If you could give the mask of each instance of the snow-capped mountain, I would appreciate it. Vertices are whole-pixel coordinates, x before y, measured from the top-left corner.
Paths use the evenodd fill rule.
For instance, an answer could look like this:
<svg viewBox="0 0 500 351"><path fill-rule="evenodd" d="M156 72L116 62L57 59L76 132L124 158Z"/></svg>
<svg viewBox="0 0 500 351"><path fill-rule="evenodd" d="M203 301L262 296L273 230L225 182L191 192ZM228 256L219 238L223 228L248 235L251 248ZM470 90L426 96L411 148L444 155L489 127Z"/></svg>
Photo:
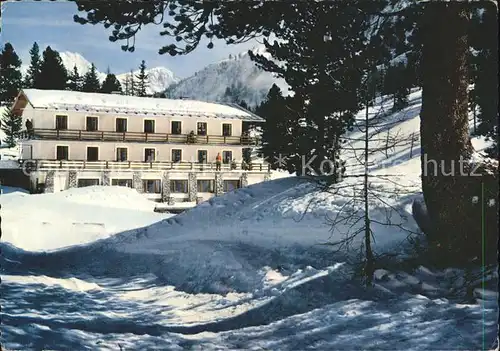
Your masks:
<svg viewBox="0 0 500 351"><path fill-rule="evenodd" d="M146 73L149 78L149 86L147 90L148 94L152 94L158 92L162 92L170 86L180 80L172 71L165 67L156 67L152 68L146 69ZM59 53L63 64L68 71L68 72L72 72L75 65L80 75L84 75L91 67L91 63L79 53L65 51ZM122 85L122 87L129 72L118 74L114 72ZM106 73L97 71L97 74L101 82L106 78ZM22 75L26 74L29 65L23 65L21 69ZM136 70L132 73L136 75L140 72Z"/></svg>
<svg viewBox="0 0 500 351"><path fill-rule="evenodd" d="M289 95L288 86L283 79L275 77L272 73L264 71L256 66L249 56L247 51L234 56L231 56L227 59L209 65L192 76L182 80L168 88L165 93L169 98L189 98L208 101L215 101L238 102L243 100L252 107L259 104L266 96L273 83L276 83L281 89L284 95ZM266 52L264 46L257 46L251 51L262 54Z"/></svg>
<svg viewBox="0 0 500 351"><path fill-rule="evenodd" d="M91 67L91 62L84 58L81 54L72 52L60 52L59 54L64 65L68 71L68 72L72 72L74 67L76 66L78 71L80 75L84 75ZM99 77L101 80L105 78L105 74L99 73Z"/></svg>
<svg viewBox="0 0 500 351"><path fill-rule="evenodd" d="M163 92L167 88L176 83L180 81L180 79L173 72L168 69L164 67L154 67L145 71L148 76L149 84L146 90L148 94L152 94L158 92ZM117 75L117 80L119 80L123 87L125 83L126 78L131 73L124 73ZM139 70L137 70L132 72L134 76L139 75Z"/></svg>

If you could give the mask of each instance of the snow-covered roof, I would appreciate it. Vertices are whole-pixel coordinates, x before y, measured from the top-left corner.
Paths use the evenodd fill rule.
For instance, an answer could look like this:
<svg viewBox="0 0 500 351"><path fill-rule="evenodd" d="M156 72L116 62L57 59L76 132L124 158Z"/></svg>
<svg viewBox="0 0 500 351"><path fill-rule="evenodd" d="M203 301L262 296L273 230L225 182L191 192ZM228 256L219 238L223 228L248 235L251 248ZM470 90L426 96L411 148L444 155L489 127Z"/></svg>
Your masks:
<svg viewBox="0 0 500 351"><path fill-rule="evenodd" d="M201 117L227 119L237 119L246 121L259 122L265 121L264 119L238 106L192 100L141 97L112 94L90 93L59 90L50 90L24 89L22 91L31 105L35 108L62 110L84 111L106 113L170 116Z"/></svg>

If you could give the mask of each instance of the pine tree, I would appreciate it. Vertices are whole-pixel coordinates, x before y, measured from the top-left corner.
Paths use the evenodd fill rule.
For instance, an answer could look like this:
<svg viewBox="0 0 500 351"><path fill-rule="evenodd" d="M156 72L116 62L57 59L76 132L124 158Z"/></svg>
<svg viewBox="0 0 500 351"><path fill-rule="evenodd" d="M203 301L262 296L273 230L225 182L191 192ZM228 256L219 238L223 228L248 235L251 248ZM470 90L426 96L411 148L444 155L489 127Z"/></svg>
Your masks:
<svg viewBox="0 0 500 351"><path fill-rule="evenodd" d="M129 94L127 95L136 96L137 96L137 85L135 79L135 77L132 70L131 69L129 76Z"/></svg>
<svg viewBox="0 0 500 351"><path fill-rule="evenodd" d="M232 102L233 100L233 93L232 89L228 86L225 91L223 96L222 99L223 102Z"/></svg>
<svg viewBox="0 0 500 351"><path fill-rule="evenodd" d="M90 70L84 75L82 89L83 92L99 92L101 88L96 69L95 65L92 63Z"/></svg>
<svg viewBox="0 0 500 351"><path fill-rule="evenodd" d="M146 71L146 65L144 60L143 59L139 68L139 74L136 75L137 81L137 88L136 95L141 97L145 97L147 94L147 89L149 85L148 76L145 71Z"/></svg>
<svg viewBox="0 0 500 351"><path fill-rule="evenodd" d="M22 127L22 117L14 112L12 109L7 109L4 113L1 120L1 128L5 134L5 138L2 142L6 143L9 148L16 146L17 139L19 138Z"/></svg>
<svg viewBox="0 0 500 351"><path fill-rule="evenodd" d="M68 86L69 90L76 91L81 91L82 89L82 78L79 73L76 64L73 68L73 70L69 75L69 79Z"/></svg>
<svg viewBox="0 0 500 351"><path fill-rule="evenodd" d="M271 44L264 39L266 50L273 59L269 59L264 55L248 52L250 57L264 70L274 72L284 78L295 94L293 99L289 99L289 103L293 102L292 112L300 122L300 132L294 142L298 149L298 154L304 158L308 167L304 167L304 171L312 175L323 174L330 174L333 181L339 178L336 166L339 162L340 138L352 125L355 116L364 101L363 86L363 78L371 67L368 63L374 54L367 47L371 47L362 36L352 36L353 32L359 33L364 32L371 26L368 16L361 11L345 11L346 4L341 2L318 3L314 6L304 7L299 17L305 16L307 20L298 20L293 23L293 29L279 35L283 42ZM301 162L294 163L301 169ZM325 36L326 29L330 35ZM371 2L365 6L372 6ZM287 64L276 64L282 62Z"/></svg>
<svg viewBox="0 0 500 351"><path fill-rule="evenodd" d="M409 78L408 71L404 63L398 63L398 64L389 66L385 73L383 84L383 93L387 95L393 95L393 110L395 111L400 110L408 104L408 97L410 90L412 84Z"/></svg>
<svg viewBox="0 0 500 351"><path fill-rule="evenodd" d="M242 100L237 104L241 107L245 109L250 110L250 108L245 100Z"/></svg>
<svg viewBox="0 0 500 351"><path fill-rule="evenodd" d="M52 50L49 45L43 52L43 59L40 68L40 74L35 79L35 84L34 84L37 89L57 90L64 90L67 88L68 74L66 69L63 64L59 54L56 50Z"/></svg>
<svg viewBox="0 0 500 351"><path fill-rule="evenodd" d="M125 77L124 82L124 95L130 95L130 86L129 75L128 73Z"/></svg>
<svg viewBox="0 0 500 351"><path fill-rule="evenodd" d="M101 90L102 93L107 93L109 94L115 92L122 92L122 88L120 83L114 74L113 74L109 72L108 73L102 85Z"/></svg>
<svg viewBox="0 0 500 351"><path fill-rule="evenodd" d="M431 247L437 246L441 256L451 260L463 261L478 257L488 260L497 257L495 245L498 239L498 214L486 208L489 214L482 213L481 206L475 206L471 201L472 197L481 193L482 189L487 189L493 193L498 193L497 170L486 171L489 166L479 163L475 169L472 159L473 149L469 135L468 106L468 88L469 84L468 67L469 44L467 31L470 18L469 10L461 4L453 3L439 3L426 6L425 16L425 39L422 55L423 88L420 118L421 147L423 152L421 160L422 178L422 190L432 226L427 234ZM484 227L476 225L481 217L485 218Z"/></svg>
<svg viewBox="0 0 500 351"><path fill-rule="evenodd" d="M0 105L6 105L12 103L19 91L22 85L22 75L20 71L21 61L10 43L6 43L0 55Z"/></svg>
<svg viewBox="0 0 500 351"><path fill-rule="evenodd" d="M284 98L280 89L276 84L273 84L268 93L265 101L261 105L256 108L256 114L264 118L265 122L262 127L261 146L259 152L262 156L267 158L269 163L275 168L284 168L291 172L297 172L300 170L299 166L301 159L295 157L300 146L297 144L299 129L297 115L291 111L295 110L293 98ZM288 159L286 164L278 164L273 161L284 158Z"/></svg>
<svg viewBox="0 0 500 351"><path fill-rule="evenodd" d="M34 83L36 82L41 70L41 60L39 48L38 44L35 41L32 47L29 52L30 56L30 64L25 77L24 78L23 86L26 88L37 88Z"/></svg>

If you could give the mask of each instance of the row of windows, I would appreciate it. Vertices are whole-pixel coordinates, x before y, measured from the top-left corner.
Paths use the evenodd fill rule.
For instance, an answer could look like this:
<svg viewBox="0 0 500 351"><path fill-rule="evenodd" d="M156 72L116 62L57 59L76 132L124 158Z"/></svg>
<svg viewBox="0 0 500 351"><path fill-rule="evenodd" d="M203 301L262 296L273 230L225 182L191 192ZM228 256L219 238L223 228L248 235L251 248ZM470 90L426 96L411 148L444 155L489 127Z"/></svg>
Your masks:
<svg viewBox="0 0 500 351"><path fill-rule="evenodd" d="M56 130L68 130L68 117L64 115L56 115ZM86 116L86 131L98 131L98 117L94 117ZM125 118L116 118L115 132L128 132L128 120ZM144 120L143 131L145 133L155 133L155 120ZM171 134L178 135L182 134L182 121L171 121ZM207 134L207 122L197 122L197 135L206 136ZM222 126L222 136L232 136L232 125L228 123L224 123Z"/></svg>
<svg viewBox="0 0 500 351"><path fill-rule="evenodd" d="M161 180L157 179L158 180L143 180L143 189L144 193L155 194L160 194L162 190L161 184ZM171 193L189 193L188 180L174 180L170 180L170 189ZM197 180L197 191L205 193L215 193L215 181L211 179L209 180ZM240 187L240 180L223 180L223 192L229 192ZM112 179L111 184L113 186L133 187L132 179ZM78 179L78 187L83 187L96 185L100 185L99 179Z"/></svg>
<svg viewBox="0 0 500 351"><path fill-rule="evenodd" d="M69 160L69 147L58 145L56 148L56 160ZM99 161L99 147L87 146L86 159L88 161ZM148 162L156 161L156 148L145 148L143 161ZM128 161L128 148L122 147L116 148L116 161ZM171 149L171 158L172 162L182 162L182 149ZM208 150L197 150L197 159L198 163L208 163ZM228 164L233 160L232 151L222 151L222 163Z"/></svg>

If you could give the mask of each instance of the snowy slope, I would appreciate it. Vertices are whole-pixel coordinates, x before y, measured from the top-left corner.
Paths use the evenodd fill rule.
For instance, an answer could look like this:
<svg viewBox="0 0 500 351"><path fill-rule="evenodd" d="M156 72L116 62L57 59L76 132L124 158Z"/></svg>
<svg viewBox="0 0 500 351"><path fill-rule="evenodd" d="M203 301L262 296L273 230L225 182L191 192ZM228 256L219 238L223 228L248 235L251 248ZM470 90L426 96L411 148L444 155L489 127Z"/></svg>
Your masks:
<svg viewBox="0 0 500 351"><path fill-rule="evenodd" d="M228 87L234 91L236 95L234 103L242 100L246 101L249 105L254 106L259 103L264 99L272 85L275 83L280 87L284 95L288 95L288 86L283 79L274 77L272 73L260 70L250 58L247 52L243 52L235 56L210 65L199 71L192 76L182 80L176 84L172 85L166 92L167 96L174 98L179 98L184 97L208 101L226 101L225 92ZM262 47L256 47L252 51L262 53Z"/></svg>
<svg viewBox="0 0 500 351"><path fill-rule="evenodd" d="M141 228L135 225L120 233L88 244L45 253L23 251L28 242L9 240L2 244L2 344L11 349L57 349L280 350L422 350L489 349L496 335L498 311L495 270L487 269L485 286L481 288L481 272L472 272L473 278L458 269L431 270L421 266L404 270L397 260L375 273L375 287L365 289L355 274L359 269L357 252L363 237L355 238L351 251L337 251L324 243L343 239L345 230L352 225L354 229L360 225L352 222L340 223L333 231L326 219L333 218L344 208L357 181L351 177L338 184L334 195L320 191L316 184L299 177L288 177L246 187L207 201L186 212ZM378 153L370 155L371 171L379 174L386 172L392 175L388 182L379 177L372 185L386 203L405 214L401 227L374 224L374 249L377 254L394 253L404 256L410 248L404 228L418 231L410 214L412 201L420 195L418 139L411 156L408 144L397 145L389 155ZM388 130L390 134L413 135L419 128L420 92L413 92L409 108L382 118L395 122ZM45 211L58 212L65 196L64 192L43 203ZM370 209L371 219L382 221L387 217L387 208L373 203ZM15 213L21 213L30 201L16 204L12 193L11 200L1 204ZM51 231L37 228L40 244L51 239ZM94 219L98 214L82 208L81 218ZM368 111L373 115L386 104L382 102ZM6 231L22 224L9 221L5 225ZM466 282L471 289L471 296L466 295ZM132 213L124 210L122 220Z"/></svg>

